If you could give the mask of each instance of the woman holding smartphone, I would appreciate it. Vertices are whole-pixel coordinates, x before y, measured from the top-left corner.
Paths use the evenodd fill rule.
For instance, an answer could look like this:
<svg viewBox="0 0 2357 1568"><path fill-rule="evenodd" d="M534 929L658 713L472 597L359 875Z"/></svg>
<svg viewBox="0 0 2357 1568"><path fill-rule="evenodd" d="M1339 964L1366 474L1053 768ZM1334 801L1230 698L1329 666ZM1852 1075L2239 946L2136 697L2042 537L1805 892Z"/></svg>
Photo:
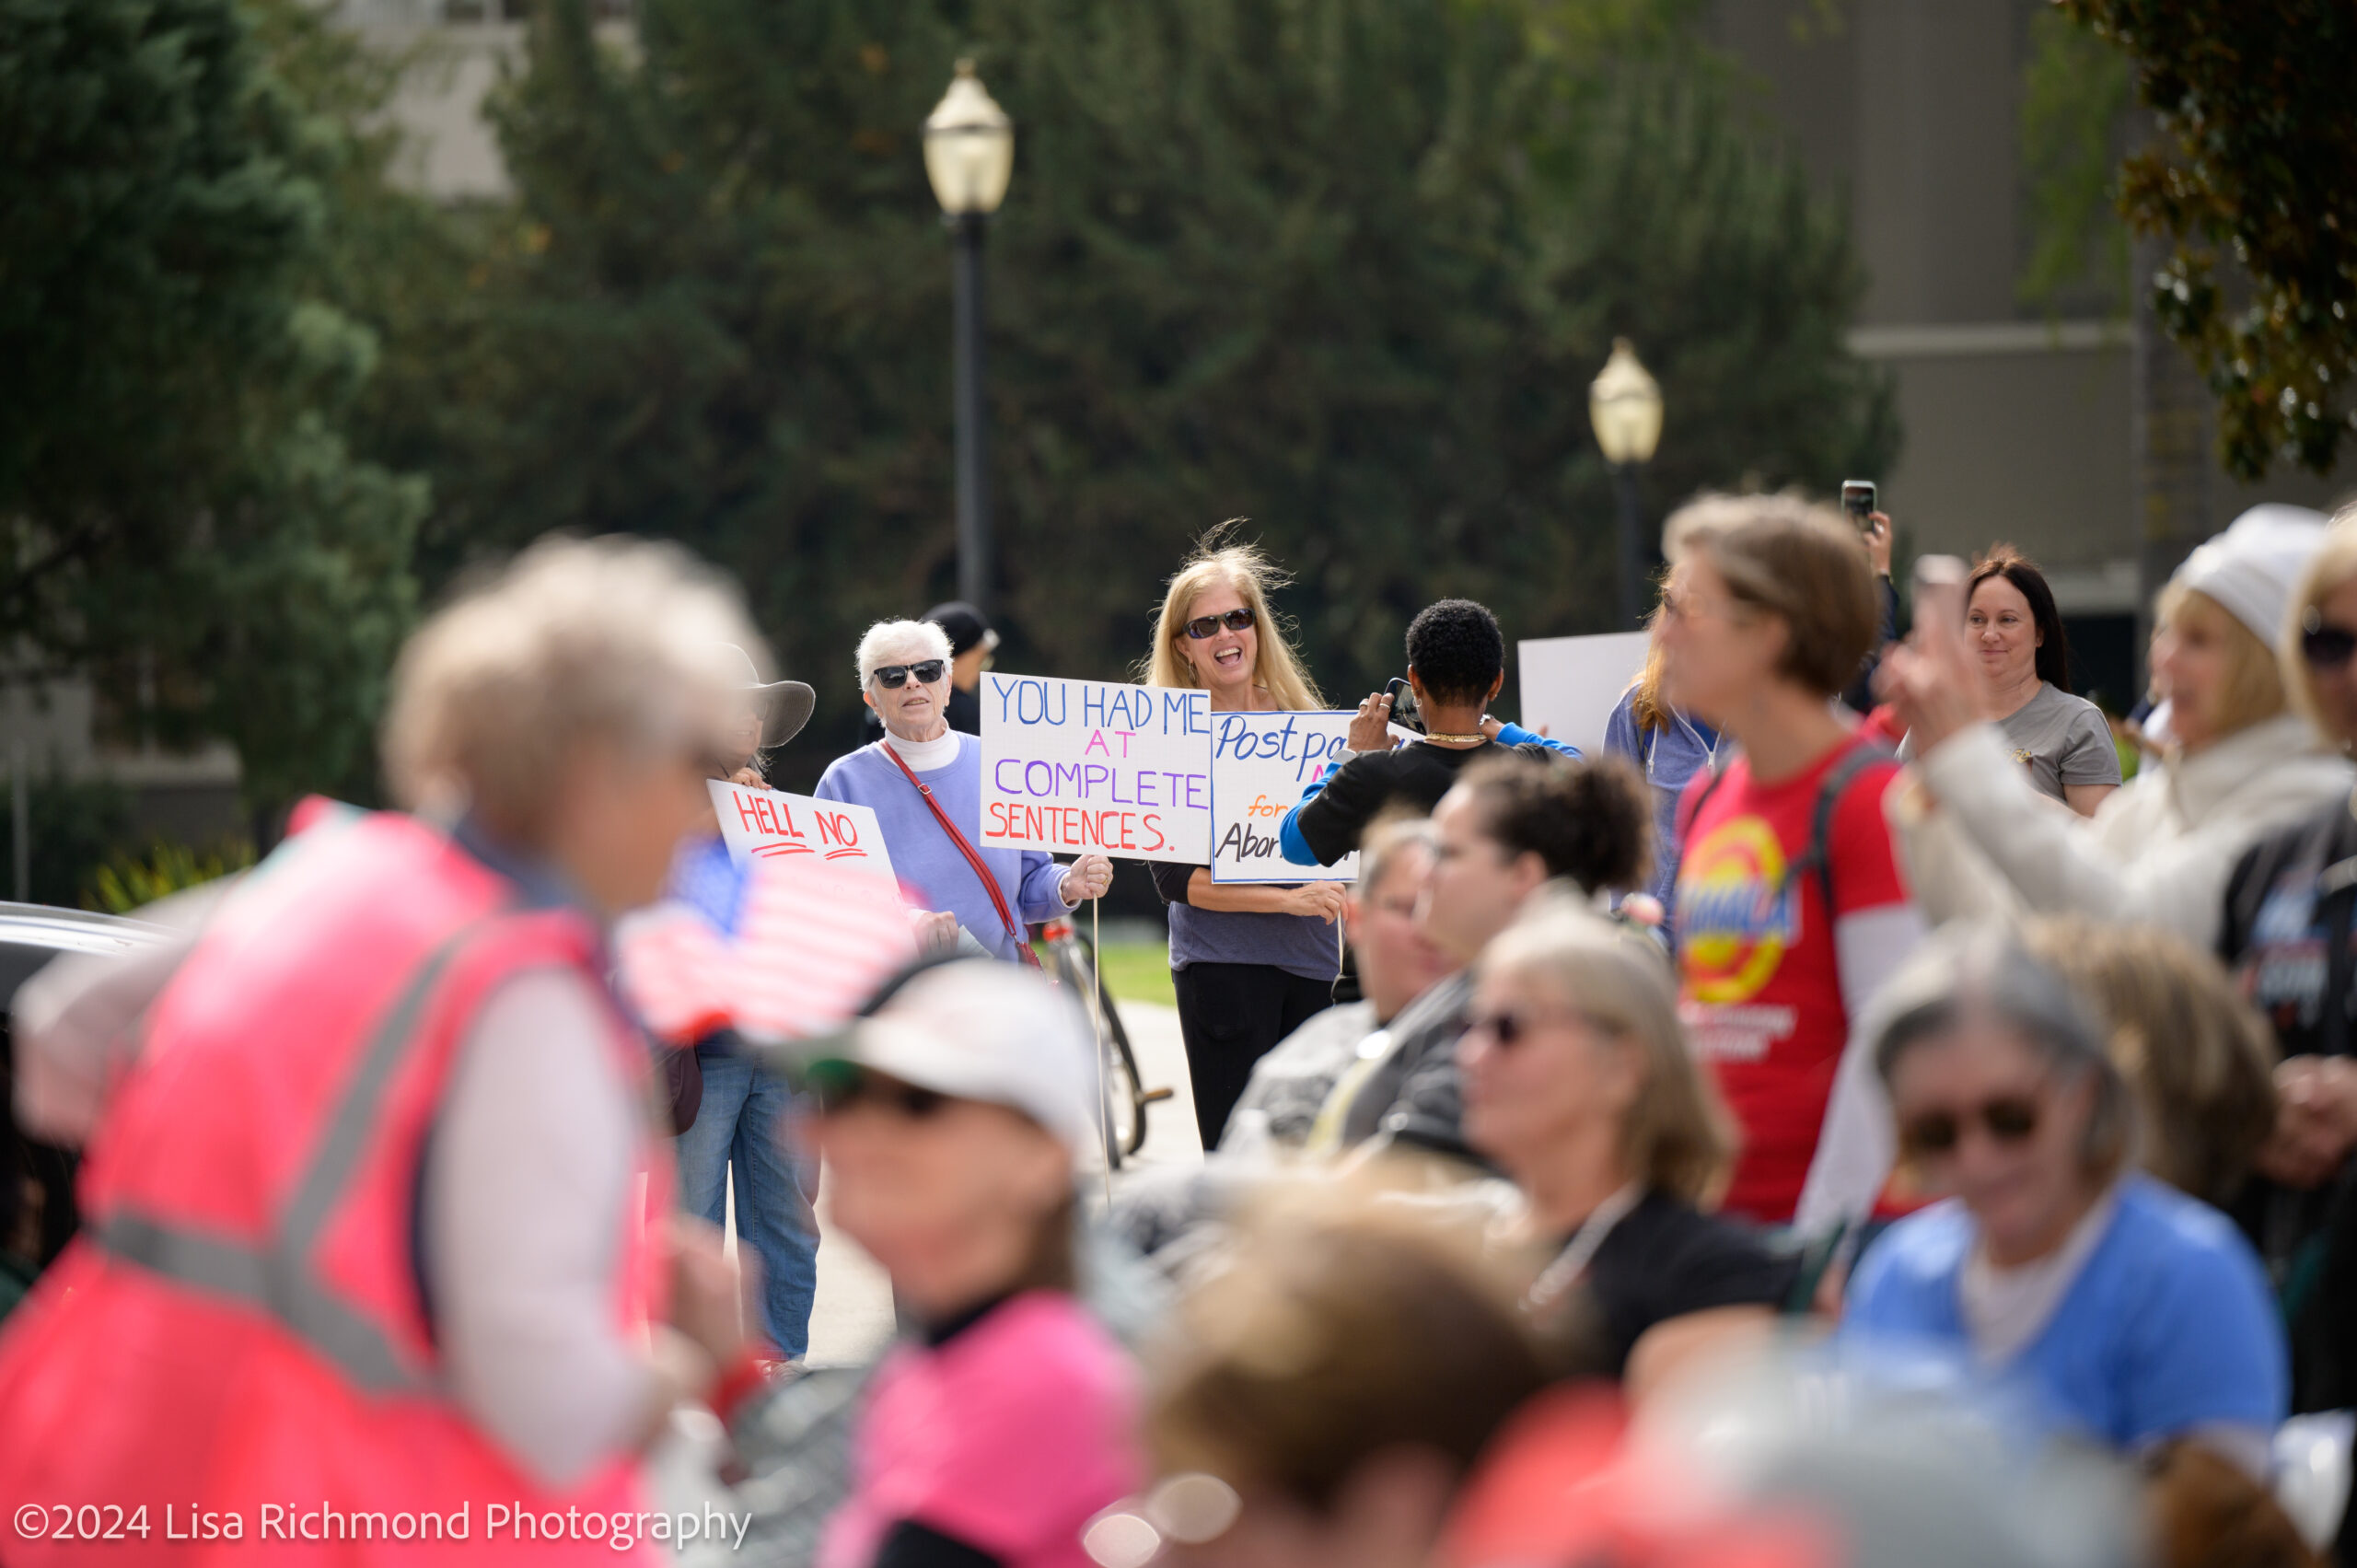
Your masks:
<svg viewBox="0 0 2357 1568"><path fill-rule="evenodd" d="M1338 924L1346 889L1337 881L1283 886L1215 884L1207 866L1154 863L1157 890L1168 907L1170 961L1202 1143L1213 1148L1260 1057L1329 1005L1340 968ZM1204 689L1212 713L1318 710L1324 703L1270 613L1266 593L1284 580L1255 546L1219 546L1214 533L1170 581L1144 675L1148 686Z"/></svg>

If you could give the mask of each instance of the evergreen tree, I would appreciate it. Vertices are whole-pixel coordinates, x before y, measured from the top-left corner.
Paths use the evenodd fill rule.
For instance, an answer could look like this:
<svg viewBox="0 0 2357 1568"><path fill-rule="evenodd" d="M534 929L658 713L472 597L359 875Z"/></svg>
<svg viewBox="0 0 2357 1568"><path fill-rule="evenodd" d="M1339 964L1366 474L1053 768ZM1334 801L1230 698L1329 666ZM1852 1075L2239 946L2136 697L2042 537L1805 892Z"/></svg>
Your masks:
<svg viewBox="0 0 2357 1568"><path fill-rule="evenodd" d="M261 812L306 787L354 787L370 776L368 739L386 668L411 613L413 533L428 505L424 482L354 458L343 429L379 354L377 333L343 306L356 210L401 204L380 178L391 141L354 128L367 110L362 58L299 0L0 0L0 517L11 563L0 598L0 632L34 673L88 673L128 722L167 739L225 736L238 747L250 802Z"/></svg>
<svg viewBox="0 0 2357 1568"><path fill-rule="evenodd" d="M1665 386L1669 420L1646 486L1655 510L1702 484L1830 484L1887 465L1898 441L1887 389L1841 345L1861 282L1839 217L1732 108L1724 73L1692 42L1685 6L1450 0L644 0L636 55L600 52L578 0L549 8L500 117L519 206L497 239L481 336L457 365L433 443L447 453L433 544L442 563L554 527L674 534L741 573L791 672L817 680L825 704L812 739L785 759L807 772L851 738L850 648L866 619L920 610L952 583L947 248L922 170L915 130L966 52L1018 123L1016 185L989 238L992 455L1011 667L1115 677L1141 658L1162 580L1205 528L1237 515L1301 576L1293 597L1313 668L1338 702L1397 672L1404 621L1442 593L1482 597L1518 637L1602 629L1612 614L1611 494L1586 421L1585 392L1616 332L1631 335Z"/></svg>

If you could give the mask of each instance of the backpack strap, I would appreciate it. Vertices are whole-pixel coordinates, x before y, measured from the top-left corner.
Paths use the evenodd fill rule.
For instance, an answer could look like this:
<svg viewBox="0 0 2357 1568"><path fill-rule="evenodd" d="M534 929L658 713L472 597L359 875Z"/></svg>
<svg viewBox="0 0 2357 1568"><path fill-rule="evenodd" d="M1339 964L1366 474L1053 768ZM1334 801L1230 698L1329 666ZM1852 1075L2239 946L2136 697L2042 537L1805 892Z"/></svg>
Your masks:
<svg viewBox="0 0 2357 1568"><path fill-rule="evenodd" d="M1820 784L1813 809L1810 836L1803 854L1785 872L1785 884L1805 874L1813 873L1819 878L1829 929L1834 914L1834 889L1829 853L1829 838L1835 816L1846 790L1864 770L1880 762L1896 759L1894 752L1877 744L1857 744L1830 768Z"/></svg>

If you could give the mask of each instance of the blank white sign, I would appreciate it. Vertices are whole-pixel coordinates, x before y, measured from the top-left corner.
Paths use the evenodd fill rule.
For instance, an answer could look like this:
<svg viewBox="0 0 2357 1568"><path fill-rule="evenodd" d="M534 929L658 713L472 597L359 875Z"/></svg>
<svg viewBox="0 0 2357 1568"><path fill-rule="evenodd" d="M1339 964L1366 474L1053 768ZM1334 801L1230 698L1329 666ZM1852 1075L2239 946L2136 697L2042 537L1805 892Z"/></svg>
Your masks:
<svg viewBox="0 0 2357 1568"><path fill-rule="evenodd" d="M1574 745L1585 755L1599 751L1609 715L1643 666L1648 645L1647 633L1633 632L1520 641L1517 645L1521 726L1533 731L1544 726L1550 738Z"/></svg>

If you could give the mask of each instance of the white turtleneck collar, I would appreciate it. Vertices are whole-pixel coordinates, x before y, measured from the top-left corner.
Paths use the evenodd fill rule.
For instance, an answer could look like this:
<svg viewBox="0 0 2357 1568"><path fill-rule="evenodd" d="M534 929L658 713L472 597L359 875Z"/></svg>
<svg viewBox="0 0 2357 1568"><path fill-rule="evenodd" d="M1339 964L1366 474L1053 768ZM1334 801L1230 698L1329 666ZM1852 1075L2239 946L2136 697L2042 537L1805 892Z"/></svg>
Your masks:
<svg viewBox="0 0 2357 1568"><path fill-rule="evenodd" d="M956 761L959 752L959 732L950 728L934 741L912 742L897 736L887 735L888 743L912 771L919 772L932 772L946 767Z"/></svg>

